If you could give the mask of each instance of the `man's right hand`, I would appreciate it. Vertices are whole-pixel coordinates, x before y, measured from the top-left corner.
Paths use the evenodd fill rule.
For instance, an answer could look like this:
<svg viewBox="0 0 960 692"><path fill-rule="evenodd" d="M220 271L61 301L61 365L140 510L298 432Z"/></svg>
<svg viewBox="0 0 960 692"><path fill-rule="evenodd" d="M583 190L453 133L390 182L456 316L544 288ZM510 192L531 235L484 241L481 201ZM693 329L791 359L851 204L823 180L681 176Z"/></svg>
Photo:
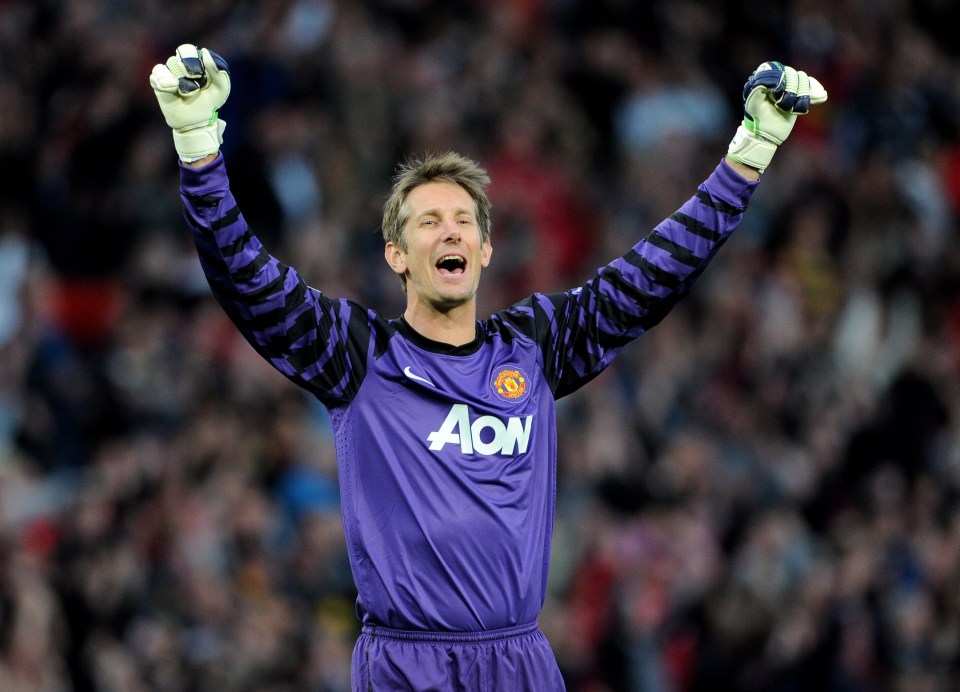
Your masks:
<svg viewBox="0 0 960 692"><path fill-rule="evenodd" d="M184 44L163 64L156 65L150 76L150 82L167 123L172 128L175 147L182 161L195 162L217 153L222 142L222 136L226 123L218 117L218 112L229 96L231 84L228 65L224 59L206 48L200 49L191 44Z"/></svg>

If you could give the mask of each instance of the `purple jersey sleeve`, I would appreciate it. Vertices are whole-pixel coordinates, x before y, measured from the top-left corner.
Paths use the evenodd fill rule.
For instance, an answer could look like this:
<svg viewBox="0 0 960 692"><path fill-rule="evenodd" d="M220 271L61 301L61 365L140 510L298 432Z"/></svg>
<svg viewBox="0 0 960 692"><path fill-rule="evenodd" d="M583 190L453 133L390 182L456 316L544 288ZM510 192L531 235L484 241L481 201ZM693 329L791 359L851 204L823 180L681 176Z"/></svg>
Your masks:
<svg viewBox="0 0 960 692"><path fill-rule="evenodd" d="M498 315L505 323L534 334L543 352L543 371L557 399L567 395L597 376L626 344L661 321L677 302L684 297L719 249L739 224L746 207L759 182L747 182L722 160L710 177L699 186L697 193L624 255L598 270L595 276L584 285L566 292L548 295L536 294Z"/></svg>
<svg viewBox="0 0 960 692"><path fill-rule="evenodd" d="M376 316L350 301L330 299L307 285L296 271L268 253L246 223L231 192L222 155L200 170L181 165L181 193L185 218L192 231L201 264L213 294L250 344L279 371L329 405L343 404L353 397L364 376L367 352L375 340L371 337Z"/></svg>

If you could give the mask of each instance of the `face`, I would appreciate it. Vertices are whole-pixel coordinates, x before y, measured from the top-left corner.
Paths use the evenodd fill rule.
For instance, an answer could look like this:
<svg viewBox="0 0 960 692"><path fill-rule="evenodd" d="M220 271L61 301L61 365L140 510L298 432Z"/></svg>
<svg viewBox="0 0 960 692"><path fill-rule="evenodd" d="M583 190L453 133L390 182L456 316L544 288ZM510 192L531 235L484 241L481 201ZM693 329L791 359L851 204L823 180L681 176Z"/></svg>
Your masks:
<svg viewBox="0 0 960 692"><path fill-rule="evenodd" d="M408 305L419 305L441 312L445 312L474 300L477 291L481 269L488 266L493 249L489 242L481 243L474 202L469 193L457 184L448 182L430 182L414 188L407 196L408 217L404 228L406 243L405 251L393 243L388 243L385 249L385 256L393 271L406 277Z"/></svg>

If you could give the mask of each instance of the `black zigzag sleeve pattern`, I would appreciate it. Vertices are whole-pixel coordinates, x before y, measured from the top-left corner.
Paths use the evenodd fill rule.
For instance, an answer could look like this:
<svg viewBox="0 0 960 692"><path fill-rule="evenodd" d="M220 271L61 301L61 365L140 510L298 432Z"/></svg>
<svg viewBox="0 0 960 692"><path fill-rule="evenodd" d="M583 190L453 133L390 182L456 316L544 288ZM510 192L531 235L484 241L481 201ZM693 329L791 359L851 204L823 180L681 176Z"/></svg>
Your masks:
<svg viewBox="0 0 960 692"><path fill-rule="evenodd" d="M560 294L535 296L511 308L512 320L525 324L525 330L535 335L543 354L544 370L557 398L571 393L599 374L627 343L660 322L690 289L723 244L739 224L755 184L748 183L723 164L701 185L695 195L625 254L599 270L584 286Z"/></svg>
<svg viewBox="0 0 960 692"><path fill-rule="evenodd" d="M270 254L249 228L226 185L225 173L216 169L209 175L222 177L223 182L214 193L195 194L187 180L182 186L185 219L193 234L202 267L215 297L249 343L280 372L330 405L344 404L353 398L365 375L367 354L372 337L372 317L364 309L349 301L330 299L307 285L297 271Z"/></svg>

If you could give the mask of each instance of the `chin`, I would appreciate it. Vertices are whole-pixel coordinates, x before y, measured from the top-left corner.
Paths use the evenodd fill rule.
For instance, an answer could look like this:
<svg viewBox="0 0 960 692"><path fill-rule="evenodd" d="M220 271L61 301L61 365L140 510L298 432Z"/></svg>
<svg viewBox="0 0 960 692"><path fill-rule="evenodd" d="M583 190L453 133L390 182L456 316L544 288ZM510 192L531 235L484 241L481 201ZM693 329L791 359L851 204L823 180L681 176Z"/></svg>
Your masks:
<svg viewBox="0 0 960 692"><path fill-rule="evenodd" d="M466 294L450 295L440 295L433 301L433 305L439 312L445 312L462 306L472 301L476 294L476 290Z"/></svg>
<svg viewBox="0 0 960 692"><path fill-rule="evenodd" d="M445 313L457 308L470 301L466 299L441 298L433 302L433 306L438 312Z"/></svg>

